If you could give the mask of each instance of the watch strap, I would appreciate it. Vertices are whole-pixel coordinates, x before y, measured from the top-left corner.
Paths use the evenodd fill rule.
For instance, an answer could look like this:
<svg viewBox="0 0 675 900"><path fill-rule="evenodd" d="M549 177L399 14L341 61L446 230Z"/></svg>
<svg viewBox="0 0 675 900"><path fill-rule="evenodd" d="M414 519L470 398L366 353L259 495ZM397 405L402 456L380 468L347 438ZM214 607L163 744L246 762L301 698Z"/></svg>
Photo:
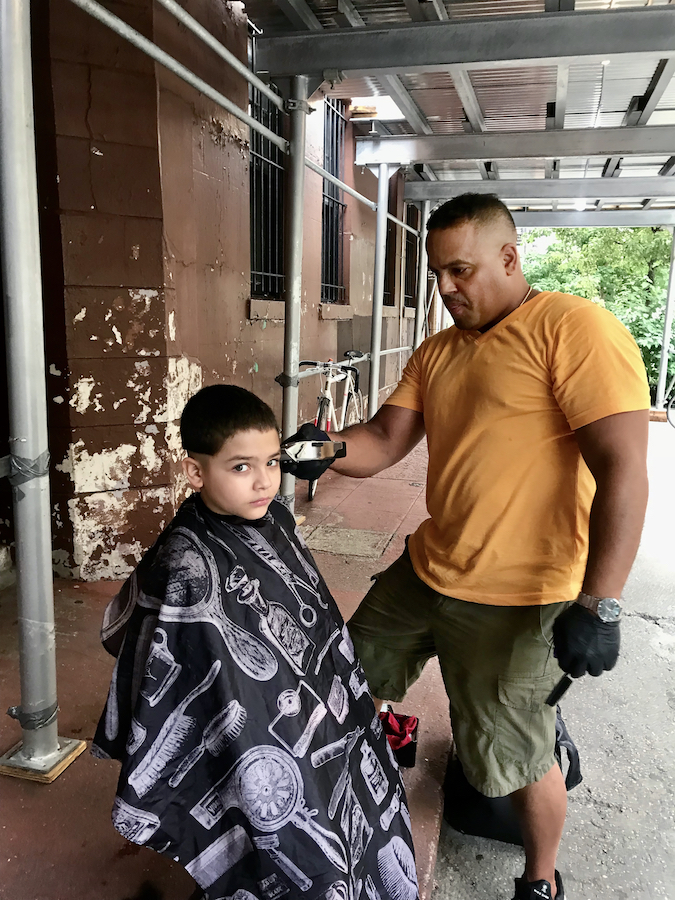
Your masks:
<svg viewBox="0 0 675 900"><path fill-rule="evenodd" d="M621 610L620 601L615 598L597 597L581 591L580 592L575 602L587 609L597 616L603 621L606 619L600 615L598 608L603 601L610 601L612 605L617 605L619 612L619 616ZM615 620L616 622L618 619L618 615Z"/></svg>

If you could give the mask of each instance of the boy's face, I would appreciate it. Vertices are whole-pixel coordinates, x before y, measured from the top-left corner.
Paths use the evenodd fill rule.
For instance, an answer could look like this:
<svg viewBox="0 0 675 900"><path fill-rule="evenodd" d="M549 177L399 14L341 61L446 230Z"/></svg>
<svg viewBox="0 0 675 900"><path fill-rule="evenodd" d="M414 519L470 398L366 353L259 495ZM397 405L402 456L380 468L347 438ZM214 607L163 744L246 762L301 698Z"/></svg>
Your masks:
<svg viewBox="0 0 675 900"><path fill-rule="evenodd" d="M264 431L252 430L239 432L226 441L218 453L212 456L196 454L183 460L183 470L192 487L199 492L207 507L217 514L237 516L252 520L262 518L280 486L281 472L279 463L280 441L275 429Z"/></svg>

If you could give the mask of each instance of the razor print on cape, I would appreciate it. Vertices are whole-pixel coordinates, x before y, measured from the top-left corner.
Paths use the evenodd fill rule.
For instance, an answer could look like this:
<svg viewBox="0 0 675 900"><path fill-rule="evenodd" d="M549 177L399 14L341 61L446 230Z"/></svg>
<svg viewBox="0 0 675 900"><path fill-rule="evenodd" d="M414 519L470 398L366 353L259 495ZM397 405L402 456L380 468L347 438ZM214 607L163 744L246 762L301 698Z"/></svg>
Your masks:
<svg viewBox="0 0 675 900"><path fill-rule="evenodd" d="M264 745L247 751L229 772L190 810L190 814L207 829L211 829L230 808L235 807L242 811L254 828L263 832L277 832L290 823L310 836L331 863L343 873L349 871L345 847L337 835L318 824L313 817L315 812L307 809L304 799L304 787L299 768L290 754L279 748Z"/></svg>
<svg viewBox="0 0 675 900"><path fill-rule="evenodd" d="M309 628L317 623L317 611L301 597L299 588L305 590L323 609L327 609L328 605L317 589L293 572L283 561L275 548L254 527L243 525L235 529L225 522L226 527L232 531L264 565L276 572L293 595L298 603L300 610L299 616L302 624ZM215 540L220 540L214 535Z"/></svg>
<svg viewBox="0 0 675 900"><path fill-rule="evenodd" d="M183 541L189 545L191 566L187 573L192 575L192 581L185 581L175 585L171 591L167 590L167 598L161 609L159 619L164 622L201 622L213 624L219 632L234 662L250 677L258 681L267 681L275 675L278 669L278 662L274 654L264 643L228 618L224 610L220 589L220 580L216 562L208 548L186 529L176 528L173 552L182 557L186 555L184 547L176 546L176 542Z"/></svg>

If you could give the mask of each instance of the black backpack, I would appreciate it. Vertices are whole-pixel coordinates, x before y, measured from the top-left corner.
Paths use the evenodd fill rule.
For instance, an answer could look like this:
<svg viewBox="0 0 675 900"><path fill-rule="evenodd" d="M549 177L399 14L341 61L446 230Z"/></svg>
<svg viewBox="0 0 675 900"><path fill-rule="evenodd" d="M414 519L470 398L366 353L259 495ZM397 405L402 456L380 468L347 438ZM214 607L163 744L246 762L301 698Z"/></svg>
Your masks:
<svg viewBox="0 0 675 900"><path fill-rule="evenodd" d="M461 833L494 839L522 846L523 842L519 823L509 797L488 798L472 787L466 779L459 759L452 753L447 767L444 785L445 798L444 809L444 819L452 827ZM565 777L566 788L568 792L582 782L578 751L568 731L561 714L560 706L557 707L555 756ZM563 749L567 757L567 773L563 767Z"/></svg>

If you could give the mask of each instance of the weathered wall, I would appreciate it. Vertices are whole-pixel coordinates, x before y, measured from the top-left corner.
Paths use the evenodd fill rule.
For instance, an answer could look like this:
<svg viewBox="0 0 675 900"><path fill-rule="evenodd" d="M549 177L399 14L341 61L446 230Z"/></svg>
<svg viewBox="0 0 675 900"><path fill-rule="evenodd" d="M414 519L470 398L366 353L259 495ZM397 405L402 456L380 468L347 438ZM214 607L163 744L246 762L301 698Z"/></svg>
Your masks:
<svg viewBox="0 0 675 900"><path fill-rule="evenodd" d="M283 319L249 317L250 292L248 128L65 0L49 0L49 16L39 17L35 39L36 103L47 356L55 570L87 579L118 578L130 571L184 496L178 422L184 402L203 384L221 380L241 384L265 398L280 417L283 392L273 379L283 369ZM305 195L301 355L313 359L341 358L347 349L369 350L375 227L375 213L348 197L345 224L345 267L348 305L338 308L321 305L322 178L307 169ZM108 7L245 109L249 86L152 0L105 0ZM219 0L186 0L185 7L243 61L246 57L247 26L239 5ZM347 125L346 179L367 197L377 198L376 177L353 166L353 134ZM318 99L307 121L307 156L323 163L323 103ZM383 346L398 346L411 323L391 308L383 324ZM317 379L301 381L300 420L314 417ZM0 493L0 544L10 541L9 492ZM398 378L398 356L383 359L380 385L385 388ZM367 393L368 365L362 365L363 389Z"/></svg>

